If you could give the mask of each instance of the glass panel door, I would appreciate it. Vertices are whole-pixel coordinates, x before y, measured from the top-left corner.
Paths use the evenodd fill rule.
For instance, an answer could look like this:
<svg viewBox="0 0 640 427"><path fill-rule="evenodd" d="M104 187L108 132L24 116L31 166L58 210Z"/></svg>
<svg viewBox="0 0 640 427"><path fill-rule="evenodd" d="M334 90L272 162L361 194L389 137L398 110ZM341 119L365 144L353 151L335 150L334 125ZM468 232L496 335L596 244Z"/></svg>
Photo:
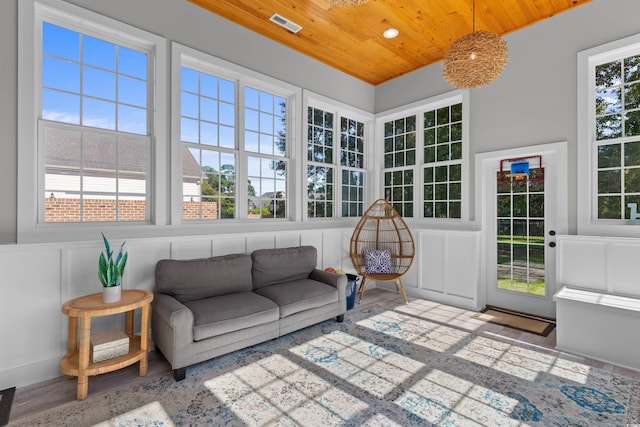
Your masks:
<svg viewBox="0 0 640 427"><path fill-rule="evenodd" d="M544 173L539 167L529 170L529 177L531 181L526 182L501 179L501 172L497 172L497 189L496 202L497 210L496 221L497 233L496 237L497 245L497 287L500 289L525 294L546 296L545 275L545 217L544 212L545 204L544 181Z"/></svg>
<svg viewBox="0 0 640 427"><path fill-rule="evenodd" d="M557 290L555 279L556 260L555 243L557 234L566 234L566 175L557 166L565 163L564 143L537 146L543 150L531 150L517 149L486 153L479 159L482 177L482 190L480 203L483 211L482 220L485 250L485 263L484 304L545 317L555 318L555 304L552 297ZM528 174L529 181L520 181L505 174L500 181L504 161L530 158L540 158L539 162L527 160L526 173L519 172L518 165L523 162L515 162L509 172L516 175Z"/></svg>

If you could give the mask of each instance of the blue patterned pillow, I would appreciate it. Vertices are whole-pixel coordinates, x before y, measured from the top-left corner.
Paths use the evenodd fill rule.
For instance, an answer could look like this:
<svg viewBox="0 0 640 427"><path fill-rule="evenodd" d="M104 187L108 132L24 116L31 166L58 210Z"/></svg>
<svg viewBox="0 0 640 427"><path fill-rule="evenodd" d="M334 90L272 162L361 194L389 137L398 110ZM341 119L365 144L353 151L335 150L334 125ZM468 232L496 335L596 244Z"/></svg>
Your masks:
<svg viewBox="0 0 640 427"><path fill-rule="evenodd" d="M365 268L365 272L369 274L391 274L391 253L389 249L384 250L364 250Z"/></svg>

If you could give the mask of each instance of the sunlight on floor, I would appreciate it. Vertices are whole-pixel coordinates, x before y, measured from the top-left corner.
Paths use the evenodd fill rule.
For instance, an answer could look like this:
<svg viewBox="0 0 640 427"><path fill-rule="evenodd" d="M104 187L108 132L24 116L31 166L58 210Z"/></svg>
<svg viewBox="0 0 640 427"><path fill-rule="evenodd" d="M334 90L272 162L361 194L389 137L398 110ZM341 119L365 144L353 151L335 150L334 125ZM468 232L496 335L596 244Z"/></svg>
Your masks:
<svg viewBox="0 0 640 427"><path fill-rule="evenodd" d="M419 306L386 311L372 315L354 324L357 328L357 336L336 329L288 349L288 354L272 355L205 382L205 386L240 420L248 425L291 423L303 425L319 422L330 425L347 423L372 409L367 398L392 400L406 416L418 423L473 425L486 425L499 419L502 425L522 425L512 416L514 412L529 410L527 397L511 393L503 394L482 385L488 378L474 380L465 366L485 366L513 377L535 383L544 374L585 383L589 374L589 368L579 363L561 359L549 353L548 349L530 349L499 339L489 338L420 318L416 314L428 306ZM439 353L444 358L458 357L461 366L451 365L451 371L428 367L417 358L405 356L414 352L421 347L425 349L422 357L433 357ZM365 392L364 401L357 398L346 388L336 388L333 383L334 377ZM394 421L380 413L368 418L363 425L395 425ZM457 309L451 309L447 322L460 315ZM457 369L465 373L465 379L455 374Z"/></svg>
<svg viewBox="0 0 640 427"><path fill-rule="evenodd" d="M469 338L471 334L457 329L451 328L413 316L409 316L392 311L385 312L368 318L358 322L358 324L376 331L410 342L414 345L418 345L430 350L441 352L446 352L461 341ZM412 322L404 322L410 318Z"/></svg>
<svg viewBox="0 0 640 427"><path fill-rule="evenodd" d="M404 381L422 368L424 364L402 355L391 346L380 346L339 331L332 332L289 350L294 354L321 366L329 372L358 387L380 398L384 397L396 387L398 383Z"/></svg>
<svg viewBox="0 0 640 427"><path fill-rule="evenodd" d="M476 347L470 345L468 349L455 353L458 356L513 375L520 369L519 377L534 381L541 372L579 383L585 384L590 374L590 367L581 363L557 357L557 356L511 344L501 343L503 347L502 354L495 354L494 358L487 345L482 344L488 342L492 344L499 341L480 337L474 339ZM533 346L517 340L511 339L515 344ZM503 341L509 338L500 336ZM479 355L485 355L483 361Z"/></svg>
<svg viewBox="0 0 640 427"><path fill-rule="evenodd" d="M175 426L171 419L162 406L160 402L155 401L100 423L93 426L96 427L107 427L120 426L143 425L148 425L148 420L154 420L153 425L169 427Z"/></svg>
<svg viewBox="0 0 640 427"><path fill-rule="evenodd" d="M500 414L503 425L520 425L519 421L508 418L510 414L518 404L518 400L493 391L439 370L433 370L396 400L396 403L420 419L437 425L452 423L456 425L485 425L490 420L495 422L496 413Z"/></svg>
<svg viewBox="0 0 640 427"><path fill-rule="evenodd" d="M330 383L281 355L274 355L205 382L206 387L232 410L239 419L250 425L264 425L277 422L285 417L304 425L309 417L321 419L332 425L340 424L365 409L366 405L351 395L333 387Z"/></svg>

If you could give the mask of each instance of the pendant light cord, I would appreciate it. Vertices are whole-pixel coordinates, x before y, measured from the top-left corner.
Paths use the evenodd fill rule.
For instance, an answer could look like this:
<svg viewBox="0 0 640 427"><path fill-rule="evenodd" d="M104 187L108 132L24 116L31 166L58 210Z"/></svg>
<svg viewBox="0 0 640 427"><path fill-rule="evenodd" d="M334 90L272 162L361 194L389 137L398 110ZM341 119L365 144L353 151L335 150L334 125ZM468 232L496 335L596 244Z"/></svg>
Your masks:
<svg viewBox="0 0 640 427"><path fill-rule="evenodd" d="M475 32L475 0L472 0L472 32Z"/></svg>

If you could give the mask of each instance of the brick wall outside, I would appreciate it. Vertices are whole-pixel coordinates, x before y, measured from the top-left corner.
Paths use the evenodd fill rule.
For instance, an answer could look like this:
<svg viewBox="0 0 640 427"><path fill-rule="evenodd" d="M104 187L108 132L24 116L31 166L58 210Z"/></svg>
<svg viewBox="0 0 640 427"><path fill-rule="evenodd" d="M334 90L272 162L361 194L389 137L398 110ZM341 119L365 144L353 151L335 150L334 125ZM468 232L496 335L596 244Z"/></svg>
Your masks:
<svg viewBox="0 0 640 427"><path fill-rule="evenodd" d="M218 219L218 206L217 202L202 202L202 203L194 201L195 202L183 202L183 211L182 216L183 220L213 219ZM201 208L202 210L202 217L201 214Z"/></svg>
<svg viewBox="0 0 640 427"><path fill-rule="evenodd" d="M78 222L80 219L80 200L69 198L45 198L45 222ZM83 202L83 221L87 222L96 221L115 221L116 201L107 199L85 199ZM119 200L118 215L118 221L146 221L146 200Z"/></svg>
<svg viewBox="0 0 640 427"><path fill-rule="evenodd" d="M78 222L80 214L80 200L71 198L45 198L45 222ZM101 199L85 199L83 204L84 216L83 221L87 222L96 221L115 221L115 200ZM195 202L183 202L183 220L218 219L218 202ZM119 200L119 221L144 221L146 217L145 207L147 203L143 200ZM249 214L247 218L258 219L261 215ZM199 212L202 207L202 216Z"/></svg>

